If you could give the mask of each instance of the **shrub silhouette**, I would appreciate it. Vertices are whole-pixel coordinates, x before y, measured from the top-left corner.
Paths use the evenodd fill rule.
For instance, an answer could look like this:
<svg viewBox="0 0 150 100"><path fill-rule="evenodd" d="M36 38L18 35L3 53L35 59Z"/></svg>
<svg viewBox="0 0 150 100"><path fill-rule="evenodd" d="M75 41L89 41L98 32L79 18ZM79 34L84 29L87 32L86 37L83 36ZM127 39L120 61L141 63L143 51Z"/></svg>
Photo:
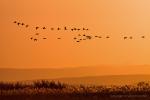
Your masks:
<svg viewBox="0 0 150 100"><path fill-rule="evenodd" d="M13 83L8 83L0 82L0 90L7 90L18 89L22 89L26 87L26 85L19 82Z"/></svg>
<svg viewBox="0 0 150 100"><path fill-rule="evenodd" d="M33 87L36 88L44 88L57 89L61 89L65 88L65 84L63 84L59 82L52 81L50 82L51 81L42 80L40 81L36 81L33 83Z"/></svg>

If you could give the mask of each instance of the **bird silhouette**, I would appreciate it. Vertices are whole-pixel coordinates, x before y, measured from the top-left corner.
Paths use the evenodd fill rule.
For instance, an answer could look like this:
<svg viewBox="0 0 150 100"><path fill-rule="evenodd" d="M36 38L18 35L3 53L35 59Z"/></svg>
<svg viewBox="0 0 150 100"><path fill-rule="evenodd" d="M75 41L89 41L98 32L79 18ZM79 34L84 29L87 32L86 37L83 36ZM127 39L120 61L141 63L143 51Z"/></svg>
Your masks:
<svg viewBox="0 0 150 100"><path fill-rule="evenodd" d="M86 36L84 33L83 36Z"/></svg>
<svg viewBox="0 0 150 100"><path fill-rule="evenodd" d="M36 30L40 28L38 27L39 26L35 27L36 29Z"/></svg>
<svg viewBox="0 0 150 100"><path fill-rule="evenodd" d="M34 34L37 35L39 35L39 33Z"/></svg>
<svg viewBox="0 0 150 100"><path fill-rule="evenodd" d="M74 28L74 30L77 30L77 28Z"/></svg>
<svg viewBox="0 0 150 100"><path fill-rule="evenodd" d="M79 42L81 41L77 41L75 42Z"/></svg>
<svg viewBox="0 0 150 100"><path fill-rule="evenodd" d="M99 36L94 36L97 37Z"/></svg>
<svg viewBox="0 0 150 100"><path fill-rule="evenodd" d="M74 37L75 40L78 38Z"/></svg>
<svg viewBox="0 0 150 100"><path fill-rule="evenodd" d="M44 38L42 39L46 39L48 38Z"/></svg>
<svg viewBox="0 0 150 100"><path fill-rule="evenodd" d="M108 36L106 36L106 38L111 38Z"/></svg>
<svg viewBox="0 0 150 100"><path fill-rule="evenodd" d="M87 39L92 39L92 36L86 36Z"/></svg>
<svg viewBox="0 0 150 100"><path fill-rule="evenodd" d="M81 34L78 34L78 36L81 36Z"/></svg>
<svg viewBox="0 0 150 100"><path fill-rule="evenodd" d="M34 40L35 42L39 40L35 38Z"/></svg>
<svg viewBox="0 0 150 100"><path fill-rule="evenodd" d="M125 36L124 39L125 39L129 38Z"/></svg>
<svg viewBox="0 0 150 100"><path fill-rule="evenodd" d="M79 31L80 31L80 29L76 29Z"/></svg>
<svg viewBox="0 0 150 100"><path fill-rule="evenodd" d="M58 26L57 30L61 30Z"/></svg>
<svg viewBox="0 0 150 100"><path fill-rule="evenodd" d="M74 29L71 29L71 31L74 31Z"/></svg>
<svg viewBox="0 0 150 100"><path fill-rule="evenodd" d="M100 36L98 36L98 38L103 38Z"/></svg>
<svg viewBox="0 0 150 100"><path fill-rule="evenodd" d="M24 26L27 28L30 26L28 25Z"/></svg>
<svg viewBox="0 0 150 100"><path fill-rule="evenodd" d="M22 26L26 24L22 23L21 23Z"/></svg>
<svg viewBox="0 0 150 100"><path fill-rule="evenodd" d="M41 28L44 29L46 29L46 27Z"/></svg>
<svg viewBox="0 0 150 100"><path fill-rule="evenodd" d="M128 38L133 39L133 37L131 36Z"/></svg>
<svg viewBox="0 0 150 100"><path fill-rule="evenodd" d="M15 23L17 23L17 21L12 22Z"/></svg>
<svg viewBox="0 0 150 100"><path fill-rule="evenodd" d="M19 23L18 21L18 24L17 22L18 26L22 23Z"/></svg>
<svg viewBox="0 0 150 100"><path fill-rule="evenodd" d="M51 28L51 30L54 30L54 28Z"/></svg>
<svg viewBox="0 0 150 100"><path fill-rule="evenodd" d="M145 38L145 36L141 36L141 38Z"/></svg>
<svg viewBox="0 0 150 100"><path fill-rule="evenodd" d="M34 37L29 38L32 40L33 38Z"/></svg>
<svg viewBox="0 0 150 100"><path fill-rule="evenodd" d="M67 27L65 25L64 30L67 30Z"/></svg>
<svg viewBox="0 0 150 100"><path fill-rule="evenodd" d="M58 38L56 39L60 39L62 38Z"/></svg>

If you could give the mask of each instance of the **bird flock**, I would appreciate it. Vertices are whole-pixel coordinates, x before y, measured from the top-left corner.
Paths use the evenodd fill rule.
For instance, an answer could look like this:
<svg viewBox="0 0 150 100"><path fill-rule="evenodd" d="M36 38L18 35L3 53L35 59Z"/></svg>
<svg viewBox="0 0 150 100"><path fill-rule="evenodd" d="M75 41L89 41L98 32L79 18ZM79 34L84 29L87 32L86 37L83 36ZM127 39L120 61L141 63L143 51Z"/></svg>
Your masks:
<svg viewBox="0 0 150 100"><path fill-rule="evenodd" d="M75 40L75 42L79 42L87 40L90 40L95 38L100 39L105 38L103 39L108 39L112 38L111 36L107 35L108 36L104 36L89 34L91 35L85 33L89 33L89 28L83 28L85 27L81 28L75 28L77 27L68 28L67 26L54 28L55 27L51 27L49 28L44 26L42 27L36 26L32 27L29 25L22 22L16 21L12 22L18 26L28 28L30 27L34 30L38 30L36 31L41 30L48 30L55 31L53 30L60 31L68 31L75 32L73 31L80 32L84 32L84 34L77 34L77 36L75 36L74 35L73 40ZM36 32L33 37L32 35L30 38L30 40L33 40L35 42L39 41L38 35L39 37L40 33ZM133 38L133 36L123 36L123 39L126 40L132 40ZM143 38L141 39L147 38L143 35L139 38ZM49 39L46 37L42 37L43 40ZM59 37L57 39L59 40L63 38Z"/></svg>
<svg viewBox="0 0 150 100"><path fill-rule="evenodd" d="M83 26L83 28L79 28L73 27L74 28L69 28L66 26L62 27L64 28L60 27L54 28L55 27L50 27L50 28L43 26L44 27L35 26L31 28L35 29L33 30L48 30L48 29L52 31L56 30L57 31L61 31L61 30L65 31L69 30L67 31L73 31L71 32L77 31L77 32L81 31L79 32L84 31L89 31L89 29L88 28L84 28ZM12 22L18 26L27 28L31 27L31 26L22 22L16 21ZM32 35L30 38L30 40L34 40L32 41L37 42L39 39L36 37L40 35L40 33L36 32L33 37ZM44 40L45 40L48 38L46 37L41 38ZM57 39L59 40L63 38L59 37Z"/></svg>

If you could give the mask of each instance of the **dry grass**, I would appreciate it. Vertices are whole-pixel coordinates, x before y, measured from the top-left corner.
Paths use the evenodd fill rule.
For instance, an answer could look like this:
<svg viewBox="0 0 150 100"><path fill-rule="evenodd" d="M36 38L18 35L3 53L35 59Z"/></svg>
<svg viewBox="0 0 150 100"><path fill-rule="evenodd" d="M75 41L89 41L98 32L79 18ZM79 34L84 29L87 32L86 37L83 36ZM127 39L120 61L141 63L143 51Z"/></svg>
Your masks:
<svg viewBox="0 0 150 100"><path fill-rule="evenodd" d="M134 99L141 100L149 100L150 94L150 84L145 82L140 82L135 85L131 85L115 86L116 85L108 86L87 86L81 85L77 86L69 85L58 82L42 80L40 81L35 81L29 84L25 83L18 82L14 83L6 83L0 82L0 100L48 100L71 100L69 99L76 100L119 100L136 100Z"/></svg>

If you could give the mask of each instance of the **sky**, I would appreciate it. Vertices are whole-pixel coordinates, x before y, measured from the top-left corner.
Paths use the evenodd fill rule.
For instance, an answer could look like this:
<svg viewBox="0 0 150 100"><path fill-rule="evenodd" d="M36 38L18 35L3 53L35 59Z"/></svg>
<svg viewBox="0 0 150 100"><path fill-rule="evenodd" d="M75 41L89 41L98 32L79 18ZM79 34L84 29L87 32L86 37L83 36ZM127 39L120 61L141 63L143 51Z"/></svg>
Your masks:
<svg viewBox="0 0 150 100"><path fill-rule="evenodd" d="M108 65L112 66L121 65L125 66L128 65L150 65L150 12L150 0L0 0L0 68L59 68L70 67L93 66ZM110 36L110 39L94 39L78 43L73 40L73 37L78 35L79 33L84 34L100 35L104 37L108 35ZM70 31L55 31L57 30L52 31L47 28L54 27L63 27L67 25L67 28L77 27L82 28L82 27L89 28L89 31L72 32ZM34 35L37 31L34 28L34 26L44 26L48 29L38 31L41 33L41 37L45 37L48 39L35 42L30 40L30 37ZM27 28L24 28L13 23L15 21L27 23L31 27ZM133 36L133 40L124 40L122 36ZM139 38L144 35L145 39ZM59 37L63 38L60 40L56 39Z"/></svg>

